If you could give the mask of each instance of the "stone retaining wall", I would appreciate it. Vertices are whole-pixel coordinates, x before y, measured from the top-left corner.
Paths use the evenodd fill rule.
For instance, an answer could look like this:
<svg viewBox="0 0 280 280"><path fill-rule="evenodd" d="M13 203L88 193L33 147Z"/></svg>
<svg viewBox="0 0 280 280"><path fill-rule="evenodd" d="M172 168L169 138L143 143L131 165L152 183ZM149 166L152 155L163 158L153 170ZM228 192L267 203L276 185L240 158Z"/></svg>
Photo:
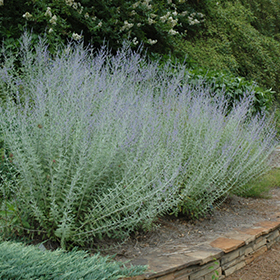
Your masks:
<svg viewBox="0 0 280 280"><path fill-rule="evenodd" d="M204 280L223 279L238 270L245 266L272 247L276 242L280 241L280 214L275 221L267 221L261 222L249 228L238 228L214 240L194 248L179 250L171 254L152 255L138 260L134 260L133 264L147 264L149 268L149 272L144 275L125 279L142 280L146 279L153 280Z"/></svg>

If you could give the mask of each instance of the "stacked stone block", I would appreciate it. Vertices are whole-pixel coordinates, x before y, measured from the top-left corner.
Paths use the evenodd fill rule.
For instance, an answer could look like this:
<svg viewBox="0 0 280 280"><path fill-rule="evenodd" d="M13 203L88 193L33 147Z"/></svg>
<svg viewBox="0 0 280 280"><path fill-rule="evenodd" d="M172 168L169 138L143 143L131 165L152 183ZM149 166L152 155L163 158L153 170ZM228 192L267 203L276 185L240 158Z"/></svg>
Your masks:
<svg viewBox="0 0 280 280"><path fill-rule="evenodd" d="M169 254L165 253L163 254L159 251L151 255L141 259L137 259L132 262L134 264L147 264L149 268L149 272L144 275L125 279L142 280L146 279L153 280L203 280L222 279L230 275L250 263L256 258L271 248L276 243L280 241L280 220L279 218L274 221L267 221L261 222L249 228L238 228L233 231L213 240L192 248L185 248Z"/></svg>

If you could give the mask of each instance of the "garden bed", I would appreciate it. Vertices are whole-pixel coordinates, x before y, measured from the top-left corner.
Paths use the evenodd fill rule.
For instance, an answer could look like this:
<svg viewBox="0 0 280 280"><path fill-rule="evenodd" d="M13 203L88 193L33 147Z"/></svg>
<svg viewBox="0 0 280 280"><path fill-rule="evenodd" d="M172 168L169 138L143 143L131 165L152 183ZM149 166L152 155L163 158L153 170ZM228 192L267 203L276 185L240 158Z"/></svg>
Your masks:
<svg viewBox="0 0 280 280"><path fill-rule="evenodd" d="M137 260L144 259L151 254L158 252L157 256L171 255L179 251L188 251L191 247L201 246L216 239L221 236L223 236L239 227L250 227L262 221L277 221L278 217L276 214L280 212L280 188L276 188L270 191L270 198L266 199L262 198L246 198L234 196L230 198L218 209L214 209L212 214L195 221L188 220L183 217L171 217L166 216L158 219L158 223L159 227L149 232L139 232L131 236L122 243L117 243L117 240L108 239L104 241L97 242L98 250L104 254L116 254L115 260L127 261L133 259L132 263L137 263Z"/></svg>
<svg viewBox="0 0 280 280"><path fill-rule="evenodd" d="M227 276L247 265L270 249L279 239L280 211L280 187L271 189L265 198L246 198L233 195L226 200L219 208L215 208L211 214L198 220L189 220L185 217L164 216L157 221L158 227L150 232L138 232L120 244L111 239L97 243L98 250L106 254L116 254L115 259L121 261L129 261L134 264L149 265L149 271L142 279L157 279L154 277L171 277L165 279L178 279L173 275L181 275L182 279L188 279L186 275L190 275L199 271L204 271L206 275L217 272L221 275L219 279L226 275ZM276 168L279 164L279 151L278 147L273 155L271 164ZM256 270L261 268L256 268L251 271L254 275ZM246 278L251 276L247 269ZM231 248L231 240L234 240ZM273 262L269 263L273 268ZM213 267L210 271L208 266Z"/></svg>

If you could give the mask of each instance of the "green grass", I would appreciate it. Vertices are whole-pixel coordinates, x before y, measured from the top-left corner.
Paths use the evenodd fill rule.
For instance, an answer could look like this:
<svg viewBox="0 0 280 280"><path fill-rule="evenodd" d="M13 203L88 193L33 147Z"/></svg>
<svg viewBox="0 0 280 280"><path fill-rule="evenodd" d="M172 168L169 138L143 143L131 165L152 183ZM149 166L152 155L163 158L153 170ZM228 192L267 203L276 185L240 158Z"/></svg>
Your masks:
<svg viewBox="0 0 280 280"><path fill-rule="evenodd" d="M241 192L237 193L236 194L243 197L264 198L269 198L268 192L272 189L278 187L280 187L280 168L274 168L267 173L256 180L252 180L252 181L245 185Z"/></svg>

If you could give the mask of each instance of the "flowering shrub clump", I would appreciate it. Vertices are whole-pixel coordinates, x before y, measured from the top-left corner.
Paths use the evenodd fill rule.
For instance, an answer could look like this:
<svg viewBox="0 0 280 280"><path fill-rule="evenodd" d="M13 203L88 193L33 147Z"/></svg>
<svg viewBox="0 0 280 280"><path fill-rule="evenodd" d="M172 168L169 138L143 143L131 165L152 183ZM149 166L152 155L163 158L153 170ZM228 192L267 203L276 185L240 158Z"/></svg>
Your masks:
<svg viewBox="0 0 280 280"><path fill-rule="evenodd" d="M172 46L174 36L185 37L188 30L200 25L205 21L205 17L201 12L197 12L187 1L180 1L176 0L166 1L143 0L117 1L104 1L94 2L82 0L81 1L67 0L52 0L34 1L30 0L22 2L21 6L21 17L25 20L20 22L21 25L33 30L34 33L43 35L45 32L50 44L52 44L64 41L71 38L78 41L83 37L87 43L91 43L99 47L105 39L110 41L110 47L115 50L120 47L124 39L128 40L133 48L142 42L148 47L153 47L157 50L166 51ZM5 4L2 8L7 10L12 8ZM9 34L7 29L4 33ZM5 17L4 10L3 11L3 17ZM167 46L167 50L163 49Z"/></svg>
<svg viewBox="0 0 280 280"><path fill-rule="evenodd" d="M173 66L167 64L160 69L157 62L148 62L126 45L112 56L104 46L96 54L91 50L84 50L81 44L68 45L67 50L62 49L52 59L44 43L31 47L29 38L24 37L21 49L22 74L18 77L14 75L8 57L0 71L1 85L6 84L7 91L6 102L2 102L0 108L0 130L3 134L4 146L12 155L12 163L18 174L10 184L3 172L1 176L4 183L0 187L1 213L7 213L1 223L2 229L11 229L11 222L16 217L13 230L33 230L44 234L49 238L60 240L63 247L70 241L82 245L104 235L122 237L139 228L148 229L159 215L169 212L203 213L231 191L240 188L253 177L257 177L267 170L267 159L274 146L274 129L270 120L263 115L248 119L251 102L250 96L235 104L229 114L223 98L211 98L207 88L198 85L193 87L184 82L186 73L183 65L176 65L177 75L169 76ZM3 154L8 164L11 158Z"/></svg>

